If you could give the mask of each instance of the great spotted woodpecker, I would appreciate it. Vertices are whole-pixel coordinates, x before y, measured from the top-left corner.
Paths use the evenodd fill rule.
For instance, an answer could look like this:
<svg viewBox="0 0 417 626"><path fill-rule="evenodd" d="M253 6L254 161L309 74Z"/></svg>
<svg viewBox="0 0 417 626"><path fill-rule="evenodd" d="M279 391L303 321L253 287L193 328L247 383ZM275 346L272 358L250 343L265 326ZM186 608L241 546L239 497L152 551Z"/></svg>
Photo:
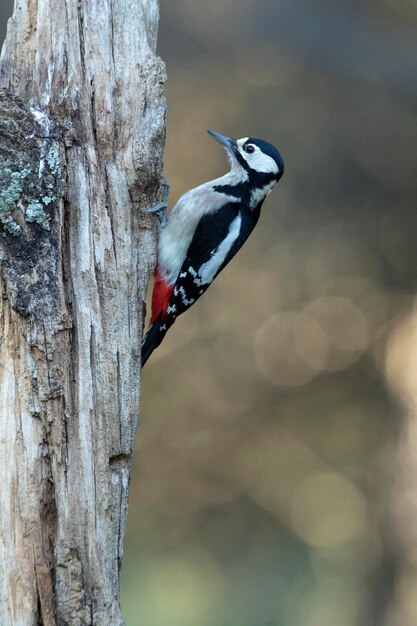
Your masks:
<svg viewBox="0 0 417 626"><path fill-rule="evenodd" d="M225 148L232 168L226 175L201 185L185 193L173 208L167 222L164 214L162 219L152 297L152 313L149 328L142 342L142 367L155 349L159 346L168 330L179 316L196 302L246 241L258 221L262 204L265 198L283 175L284 165L281 155L271 144L261 140L247 137L236 140L213 131L207 132ZM165 213L167 204L161 203L147 212Z"/></svg>

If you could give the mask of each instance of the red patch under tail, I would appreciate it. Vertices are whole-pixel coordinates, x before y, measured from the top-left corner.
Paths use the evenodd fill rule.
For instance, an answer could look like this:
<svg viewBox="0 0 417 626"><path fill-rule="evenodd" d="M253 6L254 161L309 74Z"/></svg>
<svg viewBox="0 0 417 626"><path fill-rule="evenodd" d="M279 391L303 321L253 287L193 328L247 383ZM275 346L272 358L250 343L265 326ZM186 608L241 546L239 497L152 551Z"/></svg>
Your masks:
<svg viewBox="0 0 417 626"><path fill-rule="evenodd" d="M152 313L150 323L151 325L161 314L162 318L166 317L168 305L173 291L174 285L169 284L162 276L158 267L158 265L155 270L154 279L154 286L152 296Z"/></svg>

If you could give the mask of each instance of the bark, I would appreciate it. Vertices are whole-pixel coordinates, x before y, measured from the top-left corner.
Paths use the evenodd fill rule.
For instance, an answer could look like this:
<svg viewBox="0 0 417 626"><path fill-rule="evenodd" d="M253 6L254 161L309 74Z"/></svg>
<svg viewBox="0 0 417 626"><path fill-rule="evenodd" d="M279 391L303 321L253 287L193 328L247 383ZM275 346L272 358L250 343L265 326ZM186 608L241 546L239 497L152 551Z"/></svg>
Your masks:
<svg viewBox="0 0 417 626"><path fill-rule="evenodd" d="M118 600L132 450L139 415L140 359L143 301L154 260L156 233L155 218L140 215L139 208L156 202L165 132L164 65L155 55L158 18L158 0L16 0L1 58L0 71L0 450L0 620L1 626L43 624L123 624Z"/></svg>

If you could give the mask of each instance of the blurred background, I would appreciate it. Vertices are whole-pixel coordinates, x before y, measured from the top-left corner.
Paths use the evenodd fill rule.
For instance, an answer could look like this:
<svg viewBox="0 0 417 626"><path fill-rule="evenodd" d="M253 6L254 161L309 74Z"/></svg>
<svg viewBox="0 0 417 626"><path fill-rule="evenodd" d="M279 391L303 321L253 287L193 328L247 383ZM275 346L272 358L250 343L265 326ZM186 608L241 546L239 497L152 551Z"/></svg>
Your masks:
<svg viewBox="0 0 417 626"><path fill-rule="evenodd" d="M281 150L286 164L286 174L265 203L258 227L244 248L205 295L184 317L180 318L143 372L142 422L138 432L123 575L123 607L127 626L416 626L417 620L417 315L414 303L417 273L417 6L414 0L166 0L161 3L159 53L167 64L168 131L164 171L172 183L171 206L185 190L227 171L223 150L205 133L207 128L238 137L250 135L268 140ZM1 40L11 2L1 5Z"/></svg>

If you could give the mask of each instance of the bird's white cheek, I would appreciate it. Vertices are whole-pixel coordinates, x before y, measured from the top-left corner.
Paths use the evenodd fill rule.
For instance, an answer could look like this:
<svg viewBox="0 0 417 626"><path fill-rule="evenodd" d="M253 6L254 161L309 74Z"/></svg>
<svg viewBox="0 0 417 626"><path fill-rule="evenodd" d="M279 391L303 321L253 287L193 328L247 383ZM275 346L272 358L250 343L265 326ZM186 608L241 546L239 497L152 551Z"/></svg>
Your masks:
<svg viewBox="0 0 417 626"><path fill-rule="evenodd" d="M263 173L278 173L278 167L274 159L266 155L261 152L258 152L249 159L247 159L250 167L258 172Z"/></svg>

